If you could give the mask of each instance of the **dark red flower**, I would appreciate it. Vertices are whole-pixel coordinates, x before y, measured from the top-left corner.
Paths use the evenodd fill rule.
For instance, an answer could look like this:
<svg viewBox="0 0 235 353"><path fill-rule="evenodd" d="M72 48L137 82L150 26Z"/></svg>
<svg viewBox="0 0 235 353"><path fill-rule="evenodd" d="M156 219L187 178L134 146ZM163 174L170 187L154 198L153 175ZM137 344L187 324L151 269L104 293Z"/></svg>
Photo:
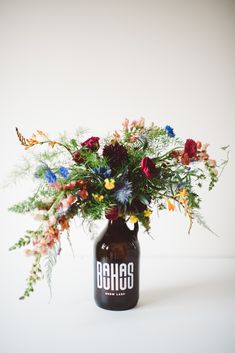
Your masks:
<svg viewBox="0 0 235 353"><path fill-rule="evenodd" d="M93 136L91 137L82 143L81 144L82 147L86 147L92 151L96 151L98 150L100 146L99 143L99 139L101 138L97 137L93 137Z"/></svg>
<svg viewBox="0 0 235 353"><path fill-rule="evenodd" d="M147 179L151 179L157 175L157 171L156 166L154 161L148 157L146 157L141 160L141 167L142 171L146 177Z"/></svg>
<svg viewBox="0 0 235 353"><path fill-rule="evenodd" d="M115 207L110 207L106 209L105 216L108 220L117 220L119 216L119 211L118 207L114 206Z"/></svg>
<svg viewBox="0 0 235 353"><path fill-rule="evenodd" d="M197 157L197 144L194 140L190 139L187 139L185 143L184 150L183 154L187 153L189 158L193 158Z"/></svg>
<svg viewBox="0 0 235 353"><path fill-rule="evenodd" d="M75 151L72 155L73 160L78 164L82 163L84 162L84 158L82 157L80 152L78 151L79 150Z"/></svg>
<svg viewBox="0 0 235 353"><path fill-rule="evenodd" d="M115 144L112 144L104 146L103 152L103 156L108 159L109 164L111 167L112 168L116 168L122 165L124 161L126 161L128 157L127 149L123 146L121 145L117 142L113 143Z"/></svg>
<svg viewBox="0 0 235 353"><path fill-rule="evenodd" d="M147 206L142 203L139 199L135 198L131 203L128 207L127 205L127 209L132 212L137 212L141 213L148 208L147 207Z"/></svg>

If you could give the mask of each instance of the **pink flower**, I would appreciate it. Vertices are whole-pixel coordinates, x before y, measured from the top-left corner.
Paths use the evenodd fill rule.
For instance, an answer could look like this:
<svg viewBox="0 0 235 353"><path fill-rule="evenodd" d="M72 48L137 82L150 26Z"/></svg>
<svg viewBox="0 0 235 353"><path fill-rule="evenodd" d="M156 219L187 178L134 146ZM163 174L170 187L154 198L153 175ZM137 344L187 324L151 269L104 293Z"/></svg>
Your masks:
<svg viewBox="0 0 235 353"><path fill-rule="evenodd" d="M202 151L205 152L206 152L209 145L210 144L206 143L202 145Z"/></svg>
<svg viewBox="0 0 235 353"><path fill-rule="evenodd" d="M207 162L208 166L213 168L216 167L216 161L211 159L210 158Z"/></svg>
<svg viewBox="0 0 235 353"><path fill-rule="evenodd" d="M57 190L61 190L62 186L61 188L61 185L57 182L53 183L49 183L51 184L49 185Z"/></svg>
<svg viewBox="0 0 235 353"><path fill-rule="evenodd" d="M64 211L68 210L68 209L77 199L74 195L70 194L65 199L61 200L60 205L60 206Z"/></svg>
<svg viewBox="0 0 235 353"><path fill-rule="evenodd" d="M51 226L56 224L57 220L55 216L56 215L51 215L49 218L49 223L48 221L49 224L47 225Z"/></svg>
<svg viewBox="0 0 235 353"><path fill-rule="evenodd" d="M25 255L29 257L30 256L36 255L35 254L35 250L27 249L25 251Z"/></svg>
<svg viewBox="0 0 235 353"><path fill-rule="evenodd" d="M128 130L129 121L130 120L126 118L123 122L122 125L125 130Z"/></svg>
<svg viewBox="0 0 235 353"><path fill-rule="evenodd" d="M145 119L143 118L142 117L139 121L139 127L143 128L145 124Z"/></svg>
<svg viewBox="0 0 235 353"><path fill-rule="evenodd" d="M138 125L138 121L137 120L133 120L130 125L130 128L133 129L137 127Z"/></svg>

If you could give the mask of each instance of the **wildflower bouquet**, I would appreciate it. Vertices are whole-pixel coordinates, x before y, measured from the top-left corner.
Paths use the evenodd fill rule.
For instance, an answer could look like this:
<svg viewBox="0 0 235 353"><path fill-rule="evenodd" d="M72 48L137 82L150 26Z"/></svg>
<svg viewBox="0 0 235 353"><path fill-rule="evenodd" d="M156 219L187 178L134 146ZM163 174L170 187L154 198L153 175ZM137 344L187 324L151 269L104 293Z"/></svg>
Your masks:
<svg viewBox="0 0 235 353"><path fill-rule="evenodd" d="M11 211L23 214L33 212L36 219L40 221L39 227L35 230L28 230L10 250L26 246L26 255L34 257L34 261L27 282L27 287L21 299L27 298L34 289L34 284L44 276L50 285L52 268L61 250L61 241L63 234L69 234L71 220L76 216L89 223L104 217L109 220L115 220L121 217L133 223L140 222L149 233L151 215L154 209L174 211L176 206L185 213L189 220L189 233L194 220L208 228L199 212L200 198L197 192L205 179L209 180L210 191L218 180L218 168L224 166L228 160L223 161L220 166L209 155L207 151L208 145L188 138L185 142L176 137L173 129L169 126L162 128L155 125L145 126L144 119L130 122L126 119L122 125L122 129L102 140L98 137L93 136L83 141L83 133L79 132L73 139L63 136L56 140L51 140L49 136L41 131L37 131L30 139L26 138L16 129L19 141L26 150L39 148L45 145L46 149L39 151L29 163L37 186L34 194L24 201L12 206Z"/></svg>

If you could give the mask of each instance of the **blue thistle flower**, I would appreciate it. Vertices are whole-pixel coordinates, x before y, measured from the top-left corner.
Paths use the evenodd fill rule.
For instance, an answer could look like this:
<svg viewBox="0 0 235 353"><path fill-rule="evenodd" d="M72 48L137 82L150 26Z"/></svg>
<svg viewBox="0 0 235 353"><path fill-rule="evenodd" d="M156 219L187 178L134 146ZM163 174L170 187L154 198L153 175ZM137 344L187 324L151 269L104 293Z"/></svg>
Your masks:
<svg viewBox="0 0 235 353"><path fill-rule="evenodd" d="M165 127L165 131L169 134L167 135L172 138L175 137L174 129L169 125L166 125Z"/></svg>
<svg viewBox="0 0 235 353"><path fill-rule="evenodd" d="M125 181L122 186L122 187L117 190L114 195L115 195L116 200L121 204L125 205L128 202L129 198L132 194L132 186L130 182L126 181Z"/></svg>
<svg viewBox="0 0 235 353"><path fill-rule="evenodd" d="M68 169L62 166L58 169L58 172L63 178L67 178L69 174L69 173Z"/></svg>
<svg viewBox="0 0 235 353"><path fill-rule="evenodd" d="M93 169L94 173L102 177L103 178L109 178L111 175L111 169L108 167L97 167L99 168L95 168Z"/></svg>
<svg viewBox="0 0 235 353"><path fill-rule="evenodd" d="M51 171L52 170L48 168L45 173L44 175L46 180L47 180L48 183L55 183L57 179L56 175Z"/></svg>

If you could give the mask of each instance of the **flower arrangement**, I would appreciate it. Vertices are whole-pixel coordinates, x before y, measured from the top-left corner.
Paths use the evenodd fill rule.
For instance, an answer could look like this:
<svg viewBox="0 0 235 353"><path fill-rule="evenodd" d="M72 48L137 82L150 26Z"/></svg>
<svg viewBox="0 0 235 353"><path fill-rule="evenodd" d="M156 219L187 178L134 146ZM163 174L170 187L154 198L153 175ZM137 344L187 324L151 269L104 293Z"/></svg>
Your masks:
<svg viewBox="0 0 235 353"><path fill-rule="evenodd" d="M201 200L198 193L204 180L209 179L209 191L213 188L219 177L218 170L226 165L228 158L218 165L216 161L210 158L207 150L209 145L188 138L185 142L175 136L174 129L170 126L162 128L155 125L145 126L144 118L130 122L127 118L122 124L122 129L102 140L98 137L93 136L83 141L83 132L78 132L75 138L61 137L57 140L51 140L47 134L38 130L30 139L26 138L16 129L18 139L25 150L30 150L45 144L46 149L38 152L30 163L33 170L33 177L37 185L36 192L24 201L12 206L9 211L25 214L33 212L36 219L40 221L39 227L35 230L28 230L10 250L26 247L25 254L35 258L27 282L27 287L20 299L28 297L33 290L36 282L45 276L50 286L52 269L61 250L61 237L66 233L70 241L69 232L71 220L76 216L89 223L104 217L108 220L115 220L121 217L133 223L140 222L146 231L150 232L150 222L153 210L165 210L174 211L177 207L185 213L189 220L189 233L194 221L209 229L199 212ZM228 150L226 145L222 150Z"/></svg>

